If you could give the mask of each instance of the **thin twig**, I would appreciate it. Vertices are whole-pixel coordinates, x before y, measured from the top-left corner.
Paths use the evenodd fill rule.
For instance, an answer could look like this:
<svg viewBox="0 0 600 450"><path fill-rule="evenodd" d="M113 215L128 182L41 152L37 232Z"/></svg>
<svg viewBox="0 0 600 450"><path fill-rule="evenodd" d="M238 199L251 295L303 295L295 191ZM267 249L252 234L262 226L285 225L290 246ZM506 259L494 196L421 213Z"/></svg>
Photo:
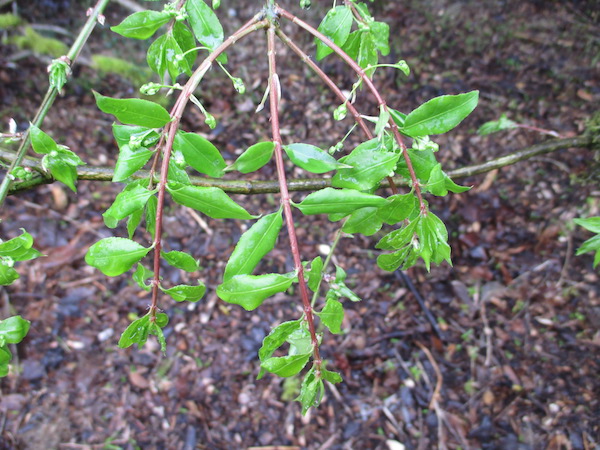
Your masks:
<svg viewBox="0 0 600 450"><path fill-rule="evenodd" d="M318 340L314 323L313 311L306 282L295 229L285 171L279 122L279 81L276 64L275 43L275 29L273 23L267 31L270 91L269 96L271 128L273 141L275 145L274 153L277 170L282 205L293 259L298 278L301 298L305 315L312 341L314 362L317 373L321 367L321 361L318 344Z"/></svg>
<svg viewBox="0 0 600 450"><path fill-rule="evenodd" d="M521 162L539 155L571 148L584 148L593 149L597 147L593 135L584 134L577 137L551 140L525 148L485 162L447 171L448 175L454 179L464 178L485 173ZM229 180L205 178L192 176L190 180L192 185L206 187L218 187L229 193L252 195L268 193L279 193L278 181L236 180ZM31 189L39 185L52 183L56 180L42 170L40 159L31 157L25 157L22 162L22 166L36 172L35 176L30 180L15 183L8 193L13 194ZM115 168L103 166L77 166L77 180L102 181L112 181ZM314 191L331 187L331 179L323 178L312 178L310 179L297 179L288 181L288 191ZM14 161L16 156L14 152L0 147L0 161L7 163ZM149 171L141 170L132 175L131 179L148 179ZM407 186L407 181L402 177L394 177L394 182L399 186ZM389 185L385 179L381 184L380 188L387 188Z"/></svg>
<svg viewBox="0 0 600 450"><path fill-rule="evenodd" d="M440 340L444 341L445 339L439 327L435 318L429 309L426 305L423 298L408 275L404 271L398 270L395 273L396 277L402 279L403 282L408 288L416 299L419 306L424 313L427 320L435 333Z"/></svg>

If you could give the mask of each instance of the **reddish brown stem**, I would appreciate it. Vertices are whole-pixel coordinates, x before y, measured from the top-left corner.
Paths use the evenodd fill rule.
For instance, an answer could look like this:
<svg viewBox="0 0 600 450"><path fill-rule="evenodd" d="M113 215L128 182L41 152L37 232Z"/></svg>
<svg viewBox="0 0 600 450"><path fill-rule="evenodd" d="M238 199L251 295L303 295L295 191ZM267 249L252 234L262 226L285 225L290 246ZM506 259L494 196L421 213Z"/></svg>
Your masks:
<svg viewBox="0 0 600 450"><path fill-rule="evenodd" d="M365 84L375 98L380 108L389 111L387 105L372 81L365 72L351 57L332 41L312 26L278 6L276 13L296 24L330 47L337 55L353 69ZM414 171L407 148L403 141L396 124L390 115L389 124L393 135L401 150L407 166L415 192L419 201L421 210L424 214L428 212L421 193L419 182Z"/></svg>
<svg viewBox="0 0 600 450"><path fill-rule="evenodd" d="M153 246L154 250L154 274L152 286L152 302L150 306L150 320L154 321L156 316L159 292L160 274L160 256L162 237L162 221L165 195L169 165L173 145L180 121L189 99L207 71L217 58L225 51L243 37L261 28L267 27L268 22L257 15L229 37L206 58L194 72L184 87L170 113L172 120L165 128L167 135L164 147L158 190L155 231Z"/></svg>
<svg viewBox="0 0 600 450"><path fill-rule="evenodd" d="M284 33L278 28L277 33L278 37L293 51L301 58L303 62L309 66L321 79L338 97L345 104L357 123L363 131L369 140L374 138L372 133L359 113L352 103L348 100L341 90L329 76L304 52ZM388 182L393 194L397 194L398 190L392 177L387 177Z"/></svg>
<svg viewBox="0 0 600 450"><path fill-rule="evenodd" d="M295 267L297 272L300 290L305 316L309 329L313 346L314 365L320 371L321 363L316 332L314 322L314 317L307 285L304 276L304 272L298 245L291 207L285 171L282 148L282 141L280 133L279 116L279 79L277 74L275 48L275 29L273 25L267 29L269 73L269 88L272 137L275 145L274 153L278 176L282 205Z"/></svg>

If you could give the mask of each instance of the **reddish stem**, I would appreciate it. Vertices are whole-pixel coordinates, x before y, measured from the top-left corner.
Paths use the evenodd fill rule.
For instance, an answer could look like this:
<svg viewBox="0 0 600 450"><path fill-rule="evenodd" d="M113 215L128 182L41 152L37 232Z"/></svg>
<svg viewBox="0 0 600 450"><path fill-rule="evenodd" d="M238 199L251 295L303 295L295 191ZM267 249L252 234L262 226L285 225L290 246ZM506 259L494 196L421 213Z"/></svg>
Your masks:
<svg viewBox="0 0 600 450"><path fill-rule="evenodd" d="M281 196L281 202L283 209L290 242L290 246L293 257L295 268L297 272L300 290L305 316L309 329L313 346L314 364L319 371L321 363L316 332L314 322L313 310L310 301L310 297L304 276L304 272L299 250L290 202L282 153L282 141L280 133L279 116L279 80L276 67L275 42L275 28L272 24L267 31L268 48L270 103L271 125L273 140L275 147L274 151Z"/></svg>
<svg viewBox="0 0 600 450"><path fill-rule="evenodd" d="M164 128L167 132L167 136L163 151L163 156L158 187L155 233L153 245L154 251L154 274L152 286L152 302L150 306L150 320L154 321L156 316L158 300L160 277L160 258L163 210L169 165L173 144L179 125L182 116L189 99L207 71L217 58L221 54L243 37L269 24L258 14L230 36L206 58L194 72L184 87L170 113L172 119L169 125Z"/></svg>
<svg viewBox="0 0 600 450"><path fill-rule="evenodd" d="M287 19L296 24L330 47L336 54L354 70L374 96L380 108L389 111L388 107L370 78L366 74L364 70L345 52L332 41L312 26L280 7L277 7L277 14ZM419 182L414 171L406 146L403 141L396 124L390 115L389 124L395 139L400 147L408 169L414 189L420 204L421 212L427 214L427 209L421 193Z"/></svg>

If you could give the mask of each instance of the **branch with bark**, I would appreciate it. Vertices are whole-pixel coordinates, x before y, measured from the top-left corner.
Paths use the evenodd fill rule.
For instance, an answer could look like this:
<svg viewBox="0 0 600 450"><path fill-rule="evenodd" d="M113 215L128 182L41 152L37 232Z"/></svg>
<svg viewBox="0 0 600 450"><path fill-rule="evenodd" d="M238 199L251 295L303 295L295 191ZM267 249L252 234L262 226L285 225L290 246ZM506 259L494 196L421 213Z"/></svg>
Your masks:
<svg viewBox="0 0 600 450"><path fill-rule="evenodd" d="M485 162L450 170L446 173L452 178L463 178L488 172L518 163L537 156L571 148L600 149L600 136L595 129L593 133L585 133L576 137L561 139L555 139L534 145ZM275 181L245 180L227 180L198 177L190 177L191 183L196 186L211 187L218 187L229 193L248 194L279 193L279 183ZM49 184L55 181L42 167L39 159L26 156L20 165L34 173L30 180L14 182L8 194L15 194L19 192L31 189L43 184ZM93 181L111 181L115 168L102 166L78 166L77 171L77 179ZM303 179L288 180L288 191L314 191L331 187L331 180L327 178ZM12 163L16 157L15 152L0 147L0 161L6 164ZM148 178L149 171L139 171L131 177L135 179ZM401 186L406 186L408 181L400 177L394 177L394 184ZM389 180L383 180L380 188L389 188Z"/></svg>

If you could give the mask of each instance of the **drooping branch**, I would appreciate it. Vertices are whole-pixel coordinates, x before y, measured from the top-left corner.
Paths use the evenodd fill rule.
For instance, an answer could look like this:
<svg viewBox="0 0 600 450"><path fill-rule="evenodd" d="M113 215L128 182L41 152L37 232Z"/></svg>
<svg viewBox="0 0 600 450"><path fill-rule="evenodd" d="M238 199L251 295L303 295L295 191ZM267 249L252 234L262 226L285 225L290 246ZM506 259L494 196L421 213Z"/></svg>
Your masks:
<svg viewBox="0 0 600 450"><path fill-rule="evenodd" d="M300 254L287 184L279 122L279 79L276 64L275 41L275 26L273 22L267 31L269 74L269 96L272 136L275 145L274 154L277 170L280 195L294 264L298 279L300 293L305 317L309 330L313 347L314 364L319 371L321 367L321 360L319 352L319 345L314 322L313 310L310 299L307 283L304 277L304 271Z"/></svg>
<svg viewBox="0 0 600 450"><path fill-rule="evenodd" d="M478 175L518 163L539 155L547 154L570 148L577 148L600 149L597 136L593 134L584 134L577 137L551 140L522 149L488 161L447 171L448 175L452 178L462 178ZM278 181L243 180L228 180L197 177L191 176L190 180L193 185L205 187L218 187L229 193L253 195L279 192ZM14 194L31 189L43 184L49 184L55 181L51 176L42 169L40 159L25 157L20 165L30 170L35 174L31 180L15 182L9 193ZM97 167L77 166L77 180L111 182L114 172L114 168L101 166ZM326 178L312 178L288 180L287 186L289 191L315 191L331 186L331 180ZM0 162L11 163L15 158L15 153L0 147ZM135 179L149 178L149 171L138 171L131 177ZM406 186L408 181L401 177L394 177L394 181L397 185ZM381 182L381 188L388 188L387 179Z"/></svg>

